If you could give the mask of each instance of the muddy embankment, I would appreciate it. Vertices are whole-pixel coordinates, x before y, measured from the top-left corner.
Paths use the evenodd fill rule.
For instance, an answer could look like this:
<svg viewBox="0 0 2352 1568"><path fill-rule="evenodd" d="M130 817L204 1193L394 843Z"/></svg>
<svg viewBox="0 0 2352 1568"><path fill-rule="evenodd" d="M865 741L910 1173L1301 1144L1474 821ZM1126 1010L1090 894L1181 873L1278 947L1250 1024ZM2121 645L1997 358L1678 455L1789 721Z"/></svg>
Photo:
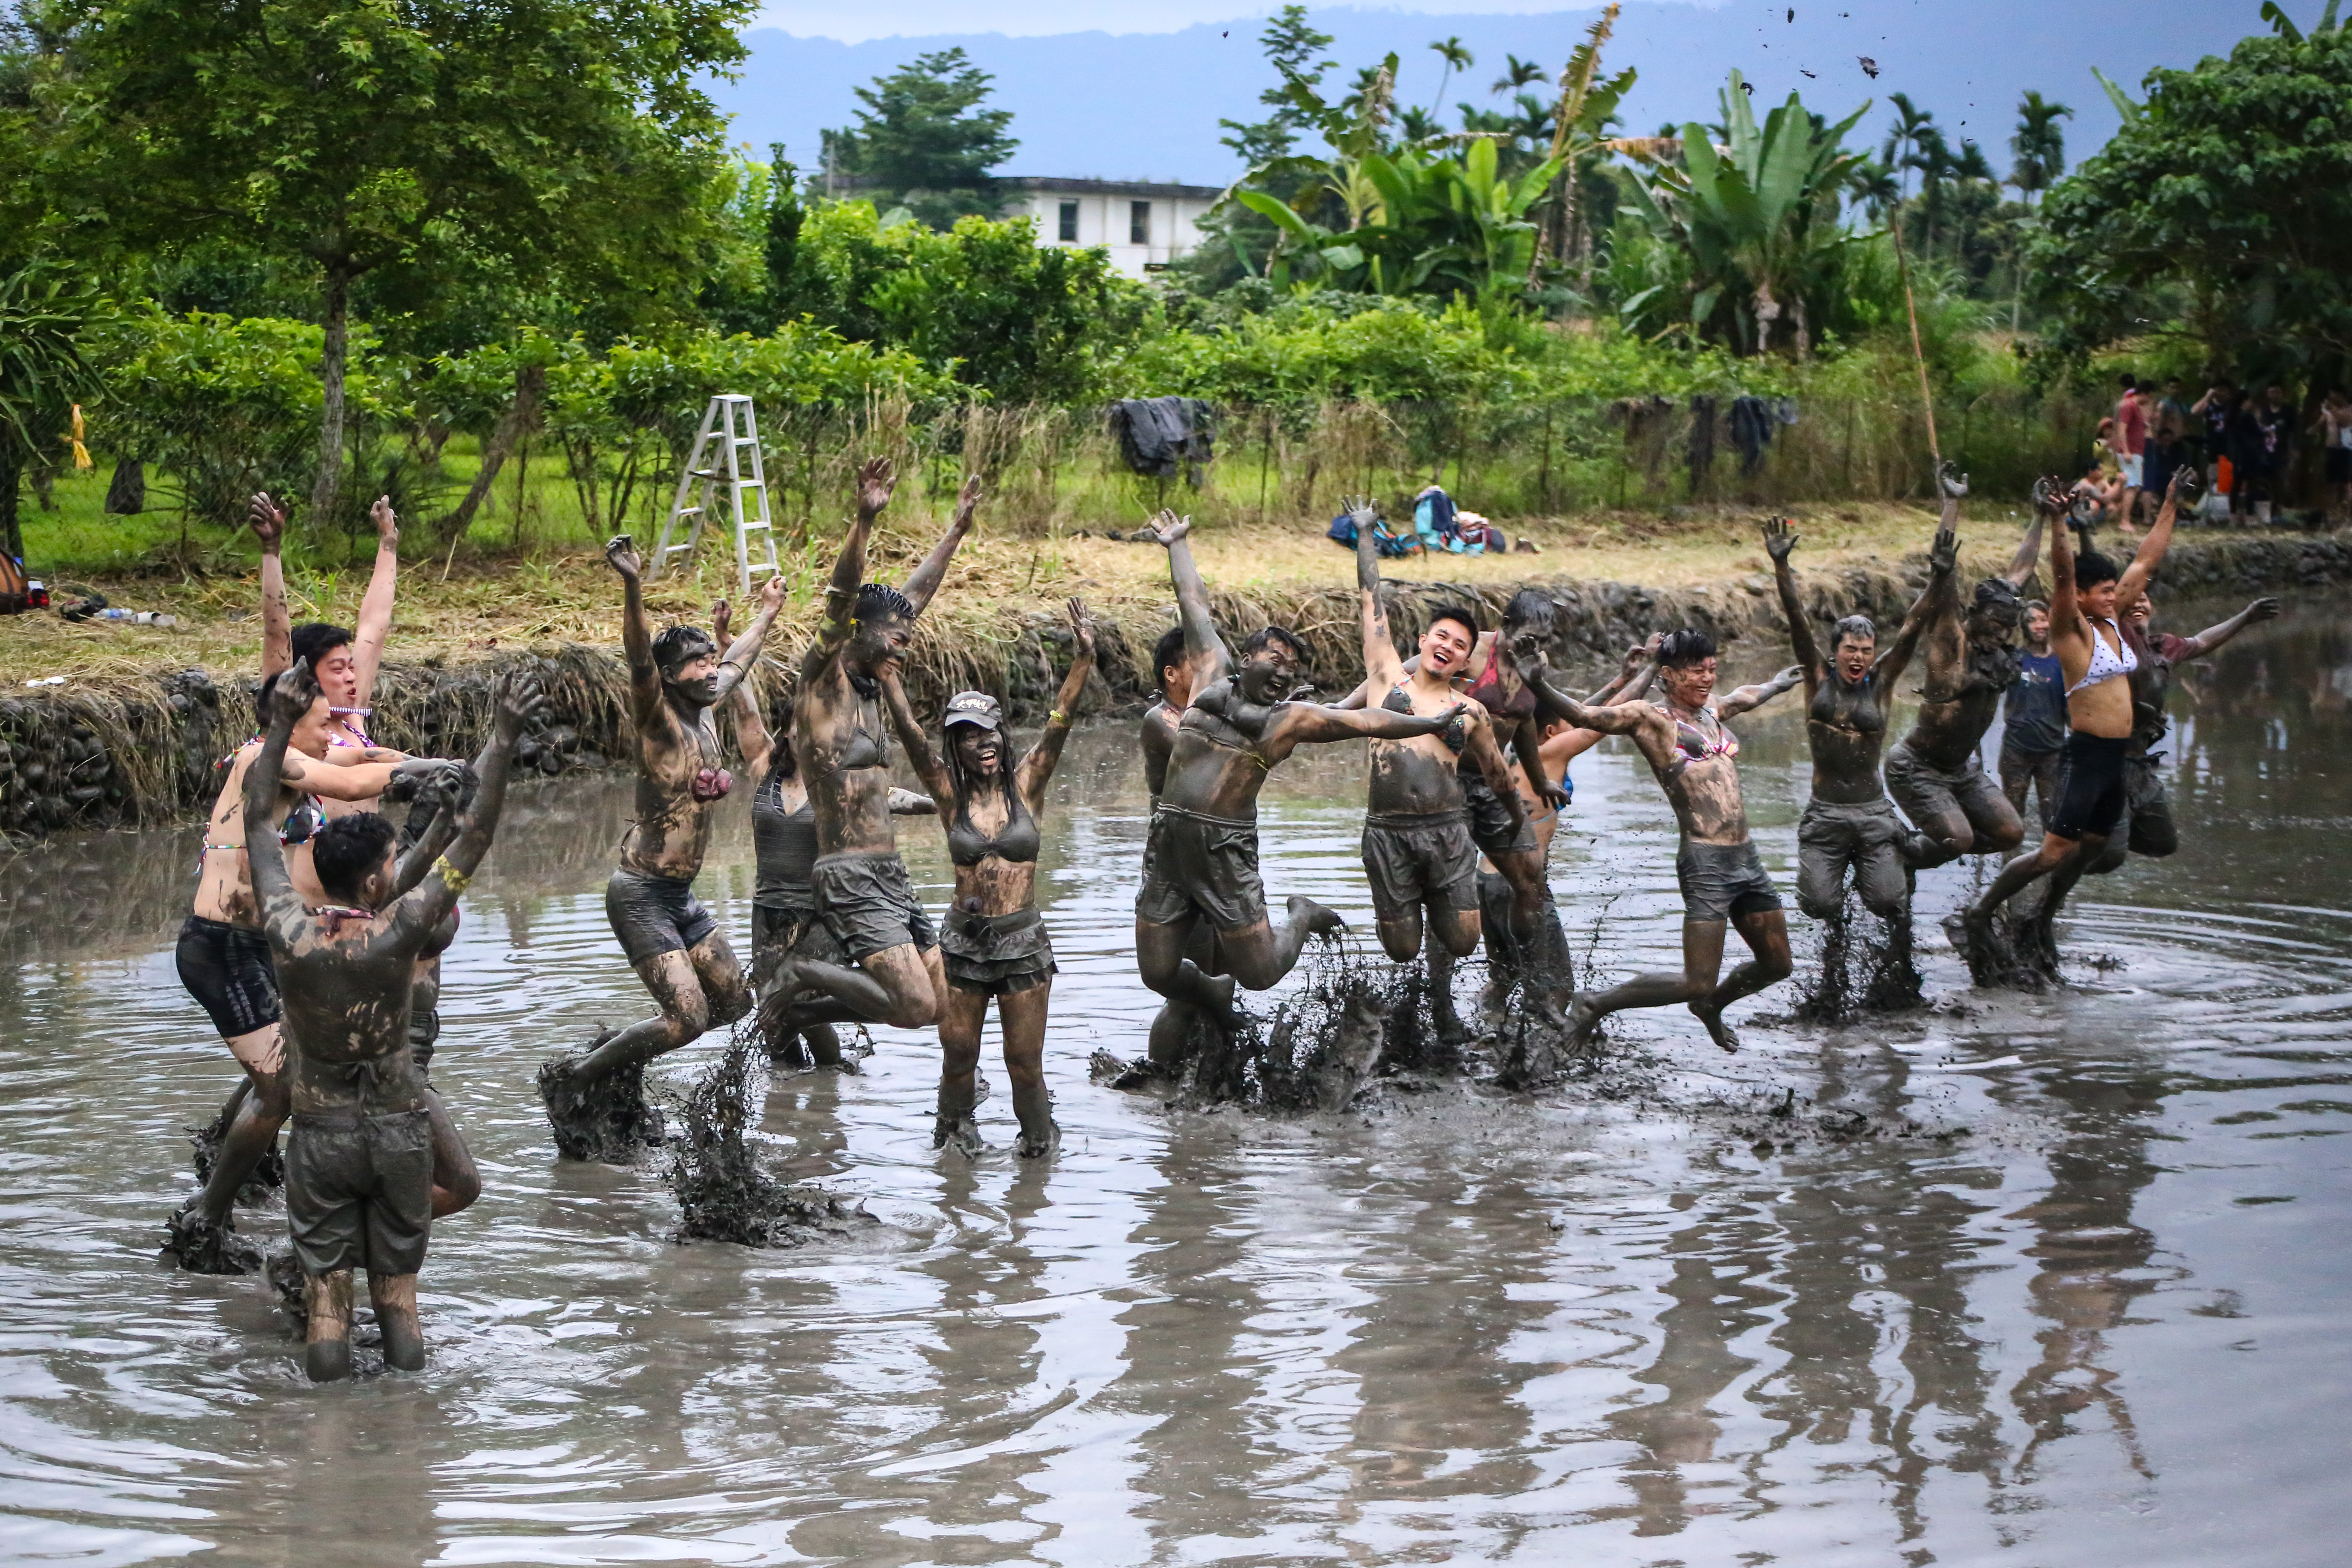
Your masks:
<svg viewBox="0 0 2352 1568"><path fill-rule="evenodd" d="M253 733L252 673L190 668L29 688L0 695L0 834L28 837L69 829L168 821L209 804L217 788L214 763ZM625 670L615 650L565 644L501 653L475 663L387 660L375 695L373 733L383 743L421 754L462 755L476 750L489 728L491 676L525 661L537 668L551 700L551 722L523 742L522 763L548 775L603 764L626 753ZM1689 625L1709 627L1728 645L1783 636L1769 578L1745 574L1706 586L1659 590L1613 582L1535 577L1521 584L1391 584L1391 620L1401 639L1416 634L1439 603L1472 601L1494 617L1520 585L1547 591L1563 606L1555 657L1562 665L1592 667L1654 631ZM928 626L909 659L908 686L919 705L935 712L950 690L973 685L994 690L1020 720L1040 715L1069 656L1071 635L1056 606L1005 604L986 634L956 636ZM2159 597L2352 583L2352 537L2189 540L2176 544L2160 575ZM1327 690L1352 686L1361 667L1354 592L1339 584L1302 595L1215 595L1219 622L1238 633L1272 622L1297 628L1310 647L1309 673ZM1809 610L1821 621L1853 612L1895 621L1925 577L1924 555L1893 567L1856 566L1803 575ZM1132 709L1149 699L1149 650L1173 616L1145 625L1102 624L1098 670L1087 710ZM790 668L772 657L757 674L763 705L772 710L790 694Z"/></svg>

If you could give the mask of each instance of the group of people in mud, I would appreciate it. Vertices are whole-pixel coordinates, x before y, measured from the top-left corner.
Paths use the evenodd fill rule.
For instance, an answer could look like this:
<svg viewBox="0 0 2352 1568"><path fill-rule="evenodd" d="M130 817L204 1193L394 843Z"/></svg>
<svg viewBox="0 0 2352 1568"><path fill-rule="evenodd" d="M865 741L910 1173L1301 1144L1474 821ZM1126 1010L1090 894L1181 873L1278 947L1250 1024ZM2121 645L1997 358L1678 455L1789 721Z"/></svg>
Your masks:
<svg viewBox="0 0 2352 1568"><path fill-rule="evenodd" d="M1362 853L1381 947L1398 963L1422 960L1439 1037L1469 1038L1454 998L1454 966L1486 943L1489 1009L1517 1008L1572 1052L1613 1012L1683 1004L1725 1050L1738 1048L1725 1009L1792 971L1783 905L1750 837L1729 721L1802 685L1813 782L1799 833L1798 905L1810 918L1840 921L1850 892L1906 941L1916 870L2021 847L2030 790L2044 833L1947 925L1981 983L2054 975L2053 919L2076 879L2176 845L2157 766L2169 671L2278 610L2267 598L2191 638L2153 630L2146 589L2170 541L2179 480L2128 564L2071 543L2063 482L2036 487L2037 515L2005 570L1962 591L1958 522L1965 482L1948 469L1927 584L1884 648L1869 618L1850 614L1818 635L1790 564L1799 535L1778 519L1762 531L1797 661L1768 680L1717 695L1718 647L1707 630L1685 626L1630 649L1608 684L1580 698L1549 663L1563 611L1539 590L1515 595L1491 630L1472 605L1435 606L1408 652L1391 628L1370 501L1354 502L1364 681L1337 702L1309 700L1303 637L1271 625L1228 643L1175 514L1150 525L1169 558L1178 617L1151 655L1159 698L1141 721L1151 807L1135 910L1139 973L1163 1000L1137 1073L1176 1078L1202 1039L1243 1027L1237 993L1275 987L1340 916L1295 895L1276 921L1258 868L1257 798L1271 773L1304 743L1370 742ZM1072 658L1038 740L1018 751L998 699L974 690L949 697L936 732L918 719L900 670L980 502L968 481L947 531L898 587L866 580L868 543L895 481L880 459L857 474L855 511L788 698L752 679L784 595L771 576L744 627L649 625L632 541L614 539L636 759L635 810L605 892L608 919L656 1011L540 1069L539 1086L560 1151L575 1158L629 1160L654 1134L642 1071L656 1058L751 1016L772 1058L855 1070L841 1026L937 1028L942 1054L933 1144L975 1155L982 1027L995 1002L1023 1159L1049 1155L1060 1142L1042 1064L1055 959L1034 896L1048 786L1097 658L1086 606L1069 602ZM438 1026L439 957L455 938L457 898L491 842L517 743L546 705L530 675L501 675L488 742L471 763L403 756L366 732L397 577L397 520L378 502L379 555L356 628L288 624L276 547L283 515L259 496L266 644L257 734L226 759L178 968L246 1074L205 1143L202 1191L171 1219L171 1247L191 1268L255 1267L231 1220L238 1192L272 1163L279 1126L293 1121L283 1176L315 1378L348 1374L354 1270L365 1268L390 1365L422 1364L415 1293L431 1223L473 1203L481 1186L463 1137L427 1078ZM1632 741L1677 816L1683 968L1579 989L1546 870L1572 759L1611 734ZM757 861L749 972L694 889L721 800L749 791ZM936 923L917 897L898 847L898 817L936 819L955 868L951 902ZM1916 661L1922 705L1911 731L1885 751L1897 687ZM2004 702L2008 718L1997 783L1978 754ZM2026 602L2048 532L2050 596ZM926 794L894 783L892 736ZM730 716L743 780L728 768L720 717ZM385 798L410 803L400 829L374 810ZM1734 930L1748 956L1721 973Z"/></svg>

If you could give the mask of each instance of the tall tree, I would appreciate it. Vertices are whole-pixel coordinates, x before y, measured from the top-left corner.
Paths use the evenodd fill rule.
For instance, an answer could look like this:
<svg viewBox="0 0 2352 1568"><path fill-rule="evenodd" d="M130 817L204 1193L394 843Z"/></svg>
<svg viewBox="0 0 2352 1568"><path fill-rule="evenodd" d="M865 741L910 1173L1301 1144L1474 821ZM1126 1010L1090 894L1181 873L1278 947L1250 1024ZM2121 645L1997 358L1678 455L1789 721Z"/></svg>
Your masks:
<svg viewBox="0 0 2352 1568"><path fill-rule="evenodd" d="M1427 47L1441 56L1444 65L1436 97L1430 110L1433 116L1442 107L1444 90L1452 74L1457 71L1466 71L1475 66L1475 57L1456 35L1432 43Z"/></svg>
<svg viewBox="0 0 2352 1568"><path fill-rule="evenodd" d="M1335 38L1309 26L1306 5L1289 3L1272 16L1259 40L1265 57L1277 71L1276 84L1260 94L1259 101L1272 111L1259 122L1219 121L1221 128L1232 133L1220 139L1247 166L1255 166L1293 153L1299 132L1311 124L1307 115L1292 98L1289 83L1295 79L1315 88L1337 62L1322 55Z"/></svg>
<svg viewBox="0 0 2352 1568"><path fill-rule="evenodd" d="M2066 167L2063 132L2057 121L2074 115L2071 107L2046 100L2038 90L2027 90L2020 102L2018 129L2008 142L2014 160L2009 182L2018 191L2030 211L2037 197L2063 174Z"/></svg>
<svg viewBox="0 0 2352 1568"><path fill-rule="evenodd" d="M855 91L862 105L855 127L824 132L827 174L851 174L871 183L880 206L894 199L934 229L945 230L962 216L994 216L1001 205L989 171L1005 161L1020 144L1007 133L1013 111L982 107L992 91L992 76L978 68L959 47L920 55L912 63Z"/></svg>
<svg viewBox="0 0 2352 1568"><path fill-rule="evenodd" d="M1514 55L1507 54L1507 65L1504 74L1492 84L1491 92L1497 96L1544 81L1548 74L1544 68L1535 61L1522 60Z"/></svg>
<svg viewBox="0 0 2352 1568"><path fill-rule="evenodd" d="M122 243L169 252L222 236L312 268L324 337L322 418L311 513L329 511L340 489L352 289L362 277L395 267L430 279L444 261L470 270L489 264L519 282L564 278L582 289L674 287L692 273L698 198L720 166L723 121L698 83L743 57L735 28L754 11L753 0L676 0L656 7L575 0L506 0L496 7L447 0L241 0L191 5L181 0L79 0L69 43L78 69L57 89L68 125L55 166L57 199L84 225Z"/></svg>
<svg viewBox="0 0 2352 1568"><path fill-rule="evenodd" d="M1919 110L1904 92L1891 92L1888 99L1897 116L1882 148L1881 162L1896 173L1899 199L1907 199L1909 193L1908 172L1928 166L1922 161L1931 143L1941 142L1941 132L1933 126L1934 113Z"/></svg>
<svg viewBox="0 0 2352 1568"><path fill-rule="evenodd" d="M25 554L18 518L20 477L29 462L58 450L73 400L82 395L93 378L79 344L96 306L90 295L54 266L36 265L0 278L0 551L20 559Z"/></svg>

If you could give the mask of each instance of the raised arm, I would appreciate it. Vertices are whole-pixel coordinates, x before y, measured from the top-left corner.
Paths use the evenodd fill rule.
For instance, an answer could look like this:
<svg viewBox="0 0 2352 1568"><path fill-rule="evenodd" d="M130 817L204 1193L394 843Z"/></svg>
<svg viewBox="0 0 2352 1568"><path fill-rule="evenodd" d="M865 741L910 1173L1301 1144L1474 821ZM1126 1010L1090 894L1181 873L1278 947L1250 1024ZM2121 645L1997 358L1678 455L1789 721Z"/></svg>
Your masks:
<svg viewBox="0 0 2352 1568"><path fill-rule="evenodd" d="M962 485L950 527L907 580L901 591L919 613L934 597L956 551L972 527L981 485L978 474L969 475Z"/></svg>
<svg viewBox="0 0 2352 1568"><path fill-rule="evenodd" d="M509 668L497 678L496 696L498 703L491 737L475 763L478 784L471 805L463 812L457 837L435 866L439 875L427 877L394 908L394 919L404 931L429 930L446 916L487 854L499 817L516 746L528 723L544 712L547 703L536 675L527 668Z"/></svg>
<svg viewBox="0 0 2352 1568"><path fill-rule="evenodd" d="M394 893L395 899L416 886L457 837L466 774L454 765L446 775L425 783L411 805L412 818L418 810L432 813L431 818L397 863Z"/></svg>
<svg viewBox="0 0 2352 1568"><path fill-rule="evenodd" d="M2136 552L2132 563L2124 570L2116 598L2118 616L2145 593L2148 582L2168 550L2178 512L2178 500L2186 470L2176 468L2156 518Z"/></svg>
<svg viewBox="0 0 2352 1568"><path fill-rule="evenodd" d="M1931 578L1913 603L1886 649L1874 662L1872 679L1881 692L1891 691L1914 656L1926 626L1934 616L1938 586L1956 578L1958 561L1958 538L1952 528L1940 527L1930 551Z"/></svg>
<svg viewBox="0 0 2352 1568"><path fill-rule="evenodd" d="M1775 581L1795 658L1802 671L1809 702L1826 674L1808 616L1802 607L1790 557L1799 539L1789 519L1775 518L1763 524L1763 538L1774 569Z"/></svg>
<svg viewBox="0 0 2352 1568"><path fill-rule="evenodd" d="M1368 701L1373 689L1384 692L1404 679L1403 663L1396 649L1381 598L1375 530L1377 514L1368 498L1347 502L1357 534L1357 572L1360 593L1362 643Z"/></svg>
<svg viewBox="0 0 2352 1568"><path fill-rule="evenodd" d="M1959 502L1969 492L1968 476L1958 470L1956 464L1948 459L1938 466L1937 478L1941 495L1939 530L1956 532L1959 517Z"/></svg>
<svg viewBox="0 0 2352 1568"><path fill-rule="evenodd" d="M2176 663L2204 657L2219 648L2233 638L2249 624L2275 618L2282 611L2282 602L2278 598L2266 596L2252 601L2238 614L2186 639Z"/></svg>
<svg viewBox="0 0 2352 1568"><path fill-rule="evenodd" d="M2032 576L2037 565L2047 513L2037 505L2032 518L2009 566L2001 574L2012 586L2021 589Z"/></svg>
<svg viewBox="0 0 2352 1568"><path fill-rule="evenodd" d="M624 584L623 646L630 678L630 699L633 721L640 737L653 733L660 721L661 705L660 673L653 656L652 640L644 608L642 590L642 563L630 535L623 534L609 540L604 555Z"/></svg>
<svg viewBox="0 0 2352 1568"><path fill-rule="evenodd" d="M257 493L250 500L248 521L261 545L261 611L263 626L262 676L265 679L288 668L291 663L290 628L280 554L286 514L264 493Z"/></svg>
<svg viewBox="0 0 2352 1568"><path fill-rule="evenodd" d="M2075 590L2071 531L2061 519L2058 525L2050 529L2050 560L2053 577L2050 603L2053 638L2078 639L2082 617ZM2062 482L2047 479L2036 484L2036 501L2042 500L2042 488Z"/></svg>
<svg viewBox="0 0 2352 1568"><path fill-rule="evenodd" d="M274 687L266 714L263 744L247 767L243 804L247 864L263 928L282 946L289 947L307 931L307 911L292 886L277 831L279 796L285 781L282 770L293 726L315 704L320 690L307 662L290 668Z"/></svg>
<svg viewBox="0 0 2352 1568"><path fill-rule="evenodd" d="M1162 510L1150 524L1154 536L1169 552L1171 582L1176 595L1181 626L1183 629L1187 660L1196 689L1222 679L1231 671L1231 657L1211 613L1205 588L1189 547L1190 518L1181 519L1171 510Z"/></svg>
<svg viewBox="0 0 2352 1568"><path fill-rule="evenodd" d="M864 465L857 477L857 507L826 586L824 612L816 635L803 658L801 673L804 681L817 674L854 633L856 596L864 581L866 550L874 520L887 503L896 483L888 460L876 457Z"/></svg>
<svg viewBox="0 0 2352 1568"><path fill-rule="evenodd" d="M943 815L952 815L958 805L951 775L911 709L894 663L883 667L879 678L887 710L912 768L929 789L938 810Z"/></svg>
<svg viewBox="0 0 2352 1568"><path fill-rule="evenodd" d="M396 518L387 496L380 496L370 510L378 533L378 547L369 584L362 601L352 644L357 706L368 707L393 619L398 572L398 532Z"/></svg>
<svg viewBox="0 0 2352 1568"><path fill-rule="evenodd" d="M1716 710L1719 719L1727 719L1752 710L1800 684L1802 673L1796 666L1790 666L1765 681L1738 688L1716 701Z"/></svg>
<svg viewBox="0 0 2352 1568"><path fill-rule="evenodd" d="M746 671L745 678L734 684L730 697L738 748L743 759L748 784L754 789L763 783L772 758L773 745L758 704L754 685ZM732 607L722 598L712 608L714 643L723 647L728 646Z"/></svg>
<svg viewBox="0 0 2352 1568"><path fill-rule="evenodd" d="M772 575L760 586L760 608L744 633L722 655L718 676L719 701L741 688L757 658L783 601L784 584L781 575Z"/></svg>
<svg viewBox="0 0 2352 1568"><path fill-rule="evenodd" d="M1014 784L1033 816L1040 814L1045 789L1058 763L1071 728L1074 711L1092 670L1096 657L1096 637L1093 622L1083 602L1073 596L1067 605L1076 643L1076 653L1049 713L1043 734L1024 757L1014 773Z"/></svg>

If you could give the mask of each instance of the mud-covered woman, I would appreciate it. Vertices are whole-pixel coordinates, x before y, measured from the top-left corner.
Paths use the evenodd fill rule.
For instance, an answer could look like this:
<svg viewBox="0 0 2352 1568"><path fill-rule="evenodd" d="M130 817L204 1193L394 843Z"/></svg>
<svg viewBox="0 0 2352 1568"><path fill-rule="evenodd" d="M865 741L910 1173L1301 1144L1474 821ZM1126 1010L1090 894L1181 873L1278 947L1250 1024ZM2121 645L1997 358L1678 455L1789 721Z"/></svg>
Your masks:
<svg viewBox="0 0 2352 1568"><path fill-rule="evenodd" d="M889 463L877 458L857 477L856 511L829 580L824 619L801 664L792 736L793 752L813 805L819 853L811 871L821 918L845 962L829 962L795 953L782 959L771 984L772 999L787 1025L858 1018L906 1029L936 1024L947 986L931 921L916 899L897 847L881 677L912 645L916 618L935 595L957 548L971 530L979 497L978 477L966 479L950 526L900 588L863 580L872 526L891 498L896 482Z"/></svg>
<svg viewBox="0 0 2352 1568"><path fill-rule="evenodd" d="M280 552L287 516L267 493L252 496L247 519L263 549L261 569L264 679L274 677L299 660L309 663L329 702L328 742L338 751L374 748L370 733L373 696L393 619L398 576L398 525L388 496L380 496L371 509L370 519L377 531L377 551L353 631L321 621L290 625ZM375 808L371 801L330 803L327 816Z"/></svg>
<svg viewBox="0 0 2352 1568"><path fill-rule="evenodd" d="M2179 473L2129 565L2121 569L2095 549L2075 556L2065 526L2051 528L2051 640L2065 678L2069 726L2059 801L2038 847L2010 861L1976 902L1963 912L1964 952L1979 981L2004 978L2015 958L2053 977L2058 969L2053 921L2069 890L2106 847L2127 806L2126 762L2136 720L2130 678L2140 659L2121 622L2132 611L2170 544L2182 479ZM2015 954L2004 952L1995 937L1994 916L2010 899L2046 877L2049 884L2040 909L2019 922ZM2037 495L2054 488L2046 480Z"/></svg>
<svg viewBox="0 0 2352 1568"><path fill-rule="evenodd" d="M771 732L761 711L752 680L746 679L732 697L736 738L751 795L755 865L751 944L751 981L754 995L768 997L776 967L793 952L827 962L843 962L842 952L819 919L813 877L818 849L814 810L795 761L791 738L793 705L788 699L780 707L782 734ZM768 1056L776 1062L803 1061L813 1068L859 1071L856 1058L845 1056L837 1030L830 1023L812 1022L794 1029L783 1018L781 1007L763 1006L759 1016ZM929 800L912 792L893 789L890 806L895 815L929 814L935 808ZM714 634L722 644L727 637L728 606L723 601L714 610Z"/></svg>
<svg viewBox="0 0 2352 1568"><path fill-rule="evenodd" d="M604 1031L584 1055L543 1064L538 1080L560 1152L571 1157L625 1161L642 1145L639 1086L644 1064L744 1015L751 1002L738 960L716 921L692 892L709 843L713 812L734 783L725 766L714 711L745 679L783 600L780 576L761 584L759 610L740 637L722 653L703 627L681 624L652 635L643 601L641 561L628 535L609 541L605 557L624 585L623 646L629 674L629 709L637 747L636 811L606 889L606 916L628 960L657 1006L658 1014L616 1032Z"/></svg>
<svg viewBox="0 0 2352 1568"><path fill-rule="evenodd" d="M171 1244L184 1267L210 1271L232 1268L225 1247L235 1195L272 1148L286 1114L280 995L251 879L244 784L263 742L258 735L226 759L226 775L206 825L194 907L179 935L174 960L183 984L205 1012L247 1078L226 1108L211 1168L201 1192L170 1221ZM295 889L315 901L325 901L310 866L310 843L326 821L324 801L373 801L399 773L428 773L446 765L363 748L331 748L330 698L321 690L291 728L271 822ZM263 682L259 710L267 714L278 676Z"/></svg>
<svg viewBox="0 0 2352 1568"><path fill-rule="evenodd" d="M1520 674L1581 728L1630 737L1651 767L1676 816L1681 836L1675 868L1685 905L1683 973L1639 974L1606 991L1579 991L1568 1013L1571 1044L1581 1044L1602 1017L1618 1010L1685 1004L1721 1048L1736 1051L1738 1038L1722 1016L1731 1003L1788 977L1792 968L1781 902L1750 837L1736 760L1739 745L1725 721L1758 707L1798 684L1803 672L1794 666L1715 700L1718 653L1710 634L1686 627L1666 637L1657 654L1664 701L1591 706L1578 702L1549 682L1538 658L1525 658ZM1727 931L1736 928L1751 952L1750 959L1718 981Z"/></svg>
<svg viewBox="0 0 2352 1568"><path fill-rule="evenodd" d="M1850 615L1833 623L1831 656L1822 656L1790 560L1800 537L1787 519L1774 519L1764 525L1763 535L1806 696L1808 737L1812 765L1811 795L1799 827L1798 907L1816 921L1840 919L1850 880L1868 910L1891 923L1908 915L1908 879L1903 849L1908 837L1880 781L1880 761L1896 685L1906 669L1934 602L1957 568L1958 537L1949 525L1938 529L1930 553L1931 578L1883 655L1877 650L1876 626L1866 616Z"/></svg>
<svg viewBox="0 0 2352 1568"><path fill-rule="evenodd" d="M2035 492L2040 510L2006 573L1979 581L1964 604L1956 571L1931 579L1927 597L1927 619L1920 636L1921 703L1913 728L1888 753L1883 769L1886 789L1921 836L1911 847L1916 867L1938 866L1962 855L2006 850L2021 841L2021 821L1997 780L1987 774L1979 758L1980 744L2018 671L2018 655L2013 640L2023 617L2019 588L2032 576L2041 525L2064 500L2046 486ZM1947 464L1939 476L1944 492L1942 531L1957 534L1959 500L1967 493L1966 480Z"/></svg>
<svg viewBox="0 0 2352 1568"><path fill-rule="evenodd" d="M1058 1147L1060 1135L1043 1073L1044 1043L1055 963L1034 894L1046 792L1095 661L1095 629L1082 602L1068 601L1076 652L1038 740L1015 762L1000 704L986 692L963 692L949 700L944 715L943 758L918 722L894 668L881 678L891 717L911 764L936 801L954 869L955 889L940 937L947 989L938 1026L943 1057L932 1142L973 1157L985 1151L973 1113L982 1029L992 997L996 1005L1023 1159L1043 1157Z"/></svg>

